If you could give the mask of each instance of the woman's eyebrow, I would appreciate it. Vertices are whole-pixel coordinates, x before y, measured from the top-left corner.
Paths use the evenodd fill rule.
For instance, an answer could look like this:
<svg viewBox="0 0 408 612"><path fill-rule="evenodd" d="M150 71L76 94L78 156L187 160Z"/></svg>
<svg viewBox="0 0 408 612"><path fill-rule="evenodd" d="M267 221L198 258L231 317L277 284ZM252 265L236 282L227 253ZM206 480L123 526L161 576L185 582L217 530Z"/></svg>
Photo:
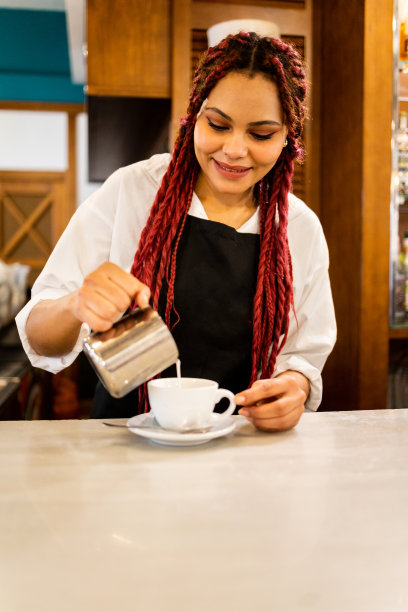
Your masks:
<svg viewBox="0 0 408 612"><path fill-rule="evenodd" d="M206 107L205 111L206 110L210 110L216 112L222 116L222 117L231 122L233 122L232 118L230 117L225 113L219 109L215 107Z"/></svg>
<svg viewBox="0 0 408 612"><path fill-rule="evenodd" d="M267 125L280 126L281 128L281 124L279 122L271 120L263 120L265 121L260 121L252 122L248 123L248 126L254 127L253 126Z"/></svg>
<svg viewBox="0 0 408 612"><path fill-rule="evenodd" d="M259 121L253 122L248 123L248 126L253 127L255 126L268 125L278 126L281 127L281 125L279 122L271 120L263 120ZM232 118L225 113L221 110L216 107L206 107L205 111L206 110L214 111L230 122L233 122Z"/></svg>

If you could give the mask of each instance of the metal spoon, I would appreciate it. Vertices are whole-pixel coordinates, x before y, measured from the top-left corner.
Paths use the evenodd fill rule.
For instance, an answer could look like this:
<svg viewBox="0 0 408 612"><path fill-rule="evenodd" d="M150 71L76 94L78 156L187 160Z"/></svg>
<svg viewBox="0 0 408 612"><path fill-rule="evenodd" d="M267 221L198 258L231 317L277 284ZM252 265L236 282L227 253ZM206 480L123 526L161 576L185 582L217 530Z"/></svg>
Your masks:
<svg viewBox="0 0 408 612"><path fill-rule="evenodd" d="M154 427L158 427L162 429L154 418L151 425L145 425L141 424L133 427L126 424L110 422L102 422L103 425L107 426L124 428L131 429L138 429L142 428L147 429L154 429ZM183 434L190 433L206 433L212 428L212 424L208 426L203 428L189 429L184 431L180 431L166 430L164 431L171 431L174 433L179 433Z"/></svg>
<svg viewBox="0 0 408 612"><path fill-rule="evenodd" d="M110 422L102 422L103 425L113 427L117 427L131 429L134 428L126 424ZM149 425L137 425L137 429L138 428L152 429L156 424L155 422L151 422L153 423Z"/></svg>

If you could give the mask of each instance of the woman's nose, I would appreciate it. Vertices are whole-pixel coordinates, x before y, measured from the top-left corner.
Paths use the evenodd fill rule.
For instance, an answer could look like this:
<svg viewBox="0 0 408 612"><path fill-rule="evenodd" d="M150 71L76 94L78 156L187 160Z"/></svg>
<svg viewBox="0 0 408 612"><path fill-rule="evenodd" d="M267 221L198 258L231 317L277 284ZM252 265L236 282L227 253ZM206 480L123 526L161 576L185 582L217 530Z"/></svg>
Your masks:
<svg viewBox="0 0 408 612"><path fill-rule="evenodd" d="M246 156L248 151L244 135L243 135L236 132L231 134L227 135L223 146L223 151L229 158L233 159L237 159Z"/></svg>

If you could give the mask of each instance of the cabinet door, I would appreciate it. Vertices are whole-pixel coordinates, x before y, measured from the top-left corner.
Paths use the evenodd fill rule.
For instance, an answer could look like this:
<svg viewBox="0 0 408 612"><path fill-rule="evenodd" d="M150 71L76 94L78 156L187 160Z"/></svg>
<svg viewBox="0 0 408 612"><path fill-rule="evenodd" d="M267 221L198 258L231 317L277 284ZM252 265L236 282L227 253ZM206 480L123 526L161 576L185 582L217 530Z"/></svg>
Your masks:
<svg viewBox="0 0 408 612"><path fill-rule="evenodd" d="M88 0L87 5L88 73L88 95L123 96L156 97L170 97L170 0L96 0Z"/></svg>

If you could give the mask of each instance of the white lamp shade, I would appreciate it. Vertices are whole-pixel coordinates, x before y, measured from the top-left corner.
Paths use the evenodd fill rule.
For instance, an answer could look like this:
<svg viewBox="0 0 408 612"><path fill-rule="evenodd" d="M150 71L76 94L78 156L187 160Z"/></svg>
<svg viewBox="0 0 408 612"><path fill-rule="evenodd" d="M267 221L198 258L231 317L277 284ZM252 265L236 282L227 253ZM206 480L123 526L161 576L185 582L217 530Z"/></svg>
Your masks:
<svg viewBox="0 0 408 612"><path fill-rule="evenodd" d="M255 32L260 35L263 36L275 38L280 38L280 29L278 25L270 21L258 19L239 19L235 20L231 20L218 23L210 27L207 31L208 42L210 47L216 45L227 36L230 34L236 34L241 31L250 32Z"/></svg>

